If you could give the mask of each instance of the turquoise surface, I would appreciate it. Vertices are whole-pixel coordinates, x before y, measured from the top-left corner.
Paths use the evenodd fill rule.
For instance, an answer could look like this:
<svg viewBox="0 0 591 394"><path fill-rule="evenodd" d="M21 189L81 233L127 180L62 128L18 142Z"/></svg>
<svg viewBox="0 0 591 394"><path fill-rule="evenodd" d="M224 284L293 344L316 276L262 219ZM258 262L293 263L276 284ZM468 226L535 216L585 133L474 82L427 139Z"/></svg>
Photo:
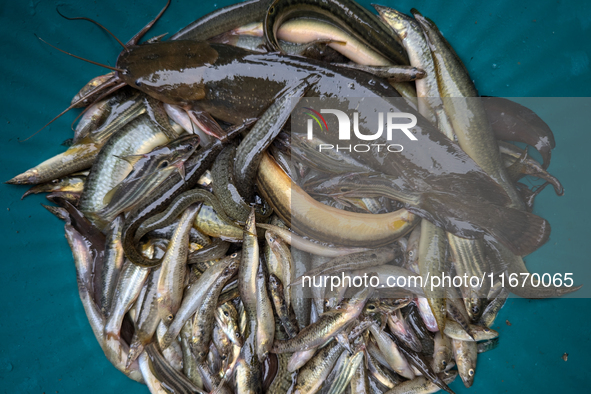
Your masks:
<svg viewBox="0 0 591 394"><path fill-rule="evenodd" d="M129 380L108 363L95 340L78 297L72 256L63 234L63 225L38 204L47 202L41 195L19 201L26 188L0 185L2 226L0 276L0 391L7 393L146 393L146 387ZM408 12L413 6L435 21L464 61L482 95L512 97L583 97L591 95L590 57L591 3L583 1L465 1L459 2L408 0L382 3ZM55 11L58 1L4 1L0 3L1 102L0 107L1 142L0 180L5 180L64 150L60 143L71 136L70 124L78 113L74 110L28 141L19 143L64 109L81 86L104 70L100 68L68 57L38 41L34 34L75 54L112 65L121 49L113 39L89 22L62 20ZM451 387L459 393L513 393L588 392L587 376L591 351L589 299L531 301L519 299L509 301L494 326L500 333L500 347L480 357L474 386L468 391L458 379ZM542 272L574 272L575 283L591 285L585 281L590 253L588 158L590 100L578 99L552 110L547 102L538 104L546 109L542 115L555 132L557 144L550 170L564 183L566 194L559 198L548 189L538 198L535 212L548 219L554 229L549 243L527 258L530 269ZM61 9L66 15L96 18L125 42L161 9L164 1L64 1ZM206 2L175 0L150 35L175 32L198 17L233 1ZM568 362L561 359L568 352Z"/></svg>

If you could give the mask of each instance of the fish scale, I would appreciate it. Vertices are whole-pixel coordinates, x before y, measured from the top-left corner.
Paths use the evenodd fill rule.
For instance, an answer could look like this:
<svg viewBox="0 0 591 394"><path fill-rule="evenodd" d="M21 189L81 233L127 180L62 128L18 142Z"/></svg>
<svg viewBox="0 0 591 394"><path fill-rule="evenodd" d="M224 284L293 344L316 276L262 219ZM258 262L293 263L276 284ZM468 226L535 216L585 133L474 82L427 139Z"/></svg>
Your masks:
<svg viewBox="0 0 591 394"><path fill-rule="evenodd" d="M105 195L122 181L134 168L126 161L120 158L127 156L147 153L157 146L167 143L168 139L162 130L150 120L145 114L132 121L117 132L105 145L99 154L87 179L80 201L79 209L86 214L91 214L97 212L105 206L104 199Z"/></svg>

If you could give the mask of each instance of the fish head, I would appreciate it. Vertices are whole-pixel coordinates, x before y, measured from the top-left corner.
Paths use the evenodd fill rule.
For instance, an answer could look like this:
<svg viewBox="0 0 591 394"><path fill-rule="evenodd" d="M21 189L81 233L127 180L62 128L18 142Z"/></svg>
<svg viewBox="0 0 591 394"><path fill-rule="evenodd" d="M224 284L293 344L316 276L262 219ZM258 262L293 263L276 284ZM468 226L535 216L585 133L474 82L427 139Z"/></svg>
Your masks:
<svg viewBox="0 0 591 394"><path fill-rule="evenodd" d="M206 92L204 81L204 72L214 64L218 57L218 52L207 43L194 41L167 41L130 46L121 52L117 60L117 68L124 70L116 72L119 78L133 88L137 89L154 98L163 102L184 107L195 101L205 98Z"/></svg>

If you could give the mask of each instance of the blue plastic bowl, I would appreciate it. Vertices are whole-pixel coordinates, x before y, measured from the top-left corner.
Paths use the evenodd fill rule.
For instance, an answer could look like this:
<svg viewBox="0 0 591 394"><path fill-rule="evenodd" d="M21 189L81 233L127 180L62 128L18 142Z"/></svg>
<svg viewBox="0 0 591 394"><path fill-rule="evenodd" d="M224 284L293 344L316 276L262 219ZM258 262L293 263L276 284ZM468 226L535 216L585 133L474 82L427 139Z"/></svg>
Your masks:
<svg viewBox="0 0 591 394"><path fill-rule="evenodd" d="M0 277L0 339L0 387L7 393L147 393L147 388L128 379L109 364L95 340L79 300L72 257L63 234L63 224L38 205L47 201L39 195L19 201L26 187L0 186L3 200ZM401 0L396 2L380 1L407 13L413 6L435 21L464 61L482 95L509 97L585 97L591 92L590 50L591 3L582 1L514 1L484 2L468 0L453 5L445 1ZM120 48L114 40L91 23L61 19L55 11L58 1L29 0L0 3L1 103L0 107L2 130L1 180L6 180L64 149L59 143L73 135L69 126L78 112L74 110L28 141L19 143L64 109L82 85L105 70L64 55L37 40L33 34L78 55L113 66ZM589 299L531 301L517 299L509 301L494 326L500 333L500 347L480 356L474 386L468 391L458 379L451 387L459 393L537 393L589 391L587 377L591 351ZM559 198L548 189L538 198L535 212L549 220L554 230L549 243L527 258L531 270L543 272L575 272L575 282L583 285L591 250L588 199L591 191L586 177L589 169L588 148L591 133L584 117L591 113L590 100L569 101L568 108L544 112L544 119L553 127L557 143L550 171L564 183L566 194ZM95 17L125 42L159 12L164 2L64 1L61 10L65 15ZM234 1L202 2L175 0L150 34L174 33L200 16Z"/></svg>

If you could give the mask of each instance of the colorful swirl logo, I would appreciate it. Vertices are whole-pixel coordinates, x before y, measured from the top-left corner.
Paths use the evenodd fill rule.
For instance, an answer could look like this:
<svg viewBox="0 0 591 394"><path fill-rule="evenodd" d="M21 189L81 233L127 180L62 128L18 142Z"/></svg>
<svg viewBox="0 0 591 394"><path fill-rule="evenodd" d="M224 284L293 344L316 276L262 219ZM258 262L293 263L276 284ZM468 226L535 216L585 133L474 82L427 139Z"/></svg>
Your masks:
<svg viewBox="0 0 591 394"><path fill-rule="evenodd" d="M303 112L307 115L308 115L313 118L320 127L322 129L324 128L328 133L328 129L327 124L323 116L318 112L313 109L308 107L304 107L303 109L307 110L312 112Z"/></svg>

